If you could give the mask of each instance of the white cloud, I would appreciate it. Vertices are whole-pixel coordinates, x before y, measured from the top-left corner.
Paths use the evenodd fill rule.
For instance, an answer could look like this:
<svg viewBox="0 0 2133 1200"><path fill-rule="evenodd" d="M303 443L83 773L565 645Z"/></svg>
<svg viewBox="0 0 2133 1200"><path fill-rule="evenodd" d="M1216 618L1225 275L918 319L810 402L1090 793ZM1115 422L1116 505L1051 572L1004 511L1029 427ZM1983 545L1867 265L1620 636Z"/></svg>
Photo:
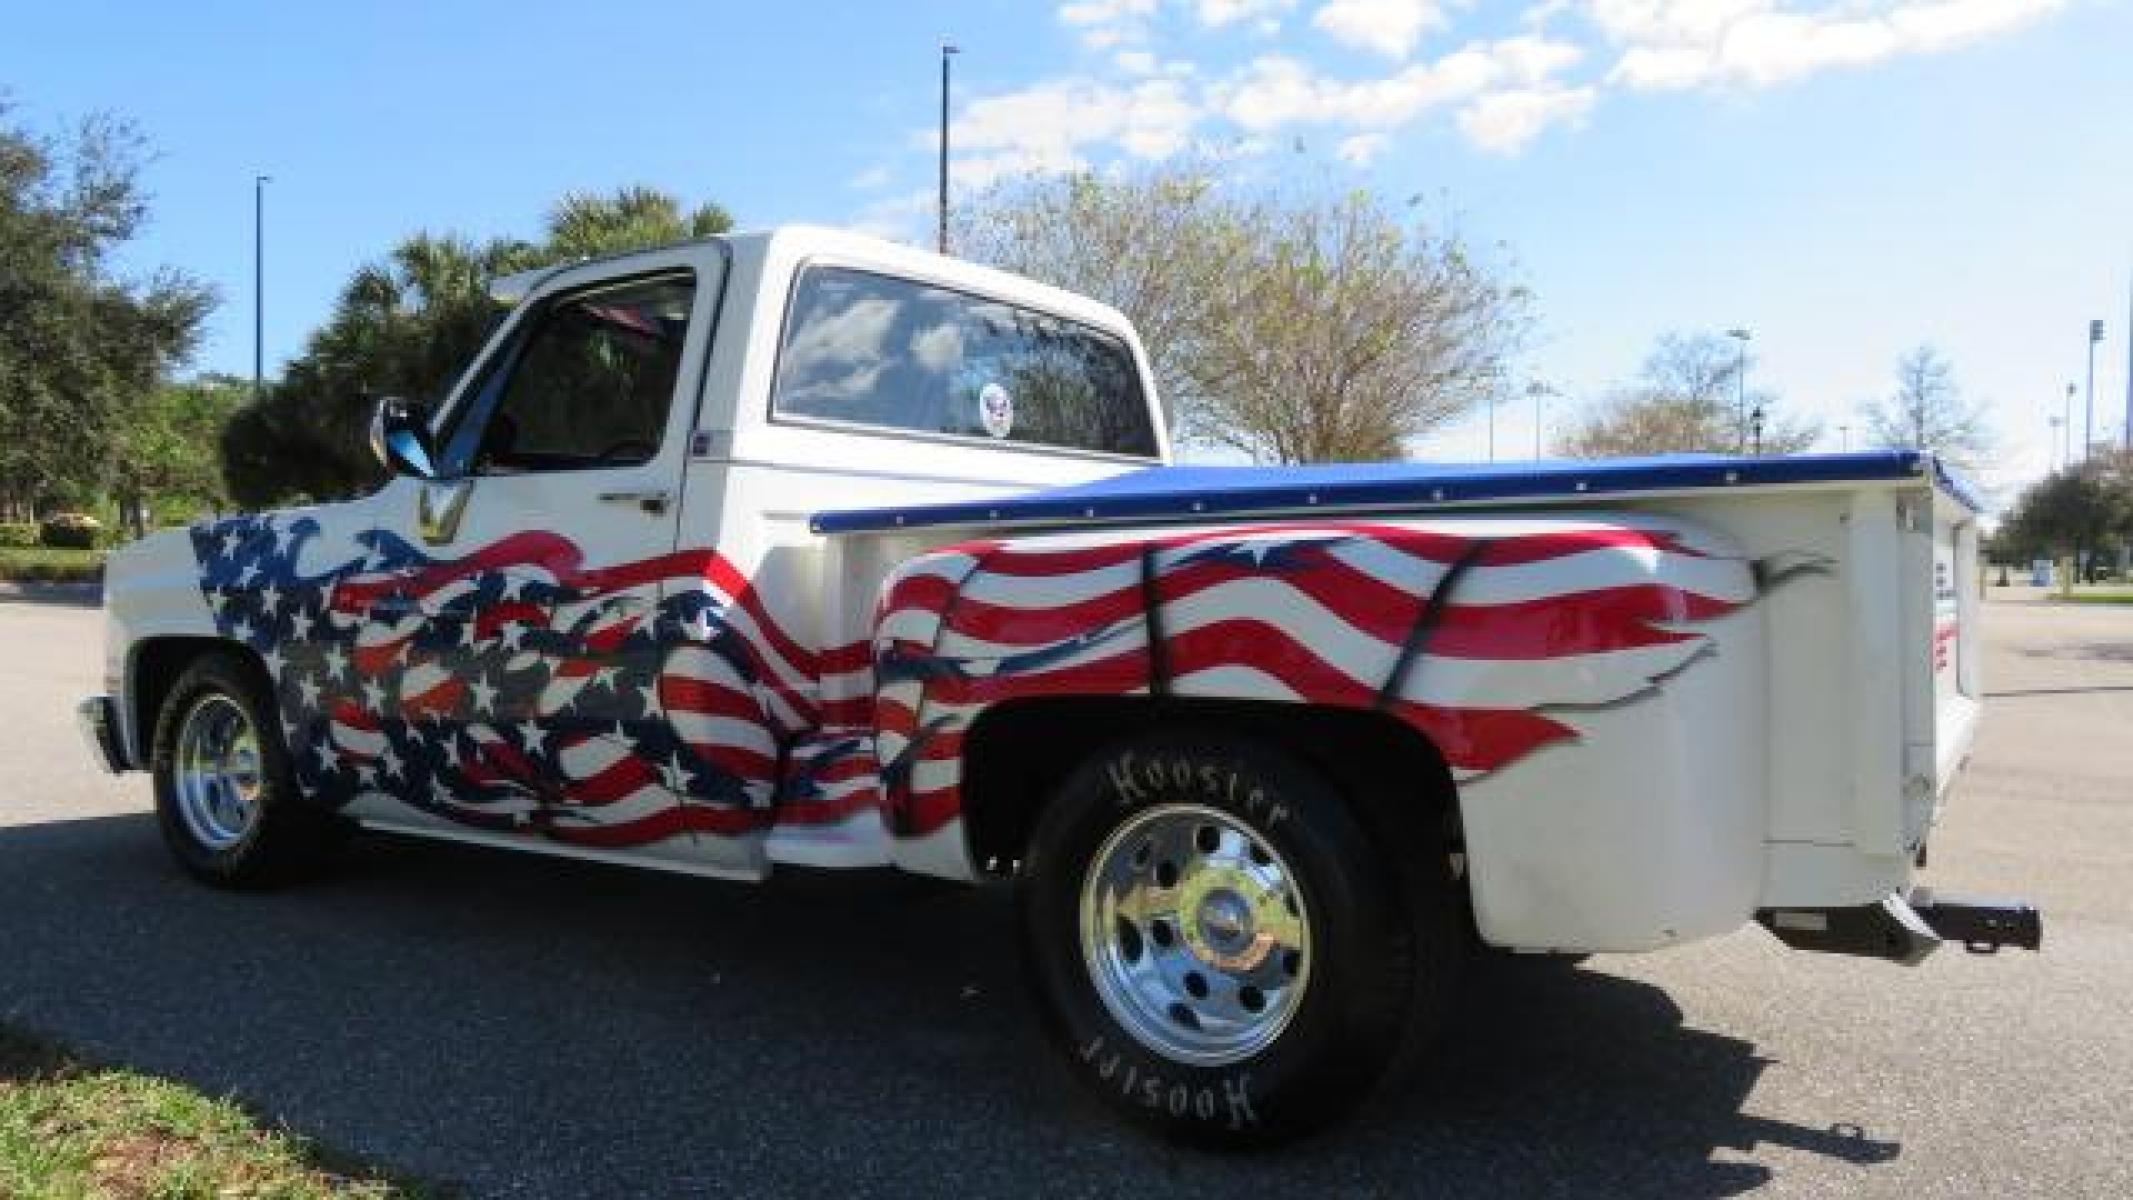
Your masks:
<svg viewBox="0 0 2133 1200"><path fill-rule="evenodd" d="M1061 23L1081 30L1080 38L1084 45L1093 49L1106 49L1139 40L1145 36L1147 23L1158 7L1159 0L1074 0L1057 8L1057 16Z"/></svg>
<svg viewBox="0 0 2133 1200"><path fill-rule="evenodd" d="M1924 52L1938 52L2020 28L2063 8L2062 0L1945 0L1939 3L1918 3L1902 6L1888 18L1905 42Z"/></svg>
<svg viewBox="0 0 2133 1200"><path fill-rule="evenodd" d="M1350 81L1317 75L1306 63L1282 56L1267 56L1253 61L1239 78L1223 86L1222 109L1231 120L1249 131L1260 132L1297 123L1336 123L1375 129L1403 124L1423 110L1481 89L1494 78L1499 68L1484 55L1463 50L1431 64L1417 64L1388 77Z"/></svg>
<svg viewBox="0 0 2133 1200"><path fill-rule="evenodd" d="M1244 157L1289 140L1304 126L1327 130L1337 159L1360 166L1377 161L1399 130L1427 117L1446 115L1469 142L1487 153L1514 154L1550 129L1582 125L1607 91L1772 85L1817 71L1951 49L2018 29L2065 5L2066 0L1524 0L1509 37L1471 41L1442 53L1417 54L1417 47L1452 14L1482 8L1463 0L1164 0L1054 0L1057 19L1086 45L1106 51L1078 73L967 102L955 119L953 180L960 189L981 188L1010 175L1101 167L1230 144ZM1353 76L1327 74L1305 46L1215 70L1163 43L1165 32L1201 40L1250 38L1302 8L1328 38L1396 61ZM853 178L853 188L886 192L895 176L881 168ZM933 150L931 129L912 134L913 149ZM875 209L886 212L909 203L883 197ZM1580 70L1596 52L1607 58L1597 69Z"/></svg>
<svg viewBox="0 0 2133 1200"><path fill-rule="evenodd" d="M1388 135L1381 133L1365 133L1351 136L1340 141L1336 148L1336 157L1341 161L1360 167L1367 167L1390 141Z"/></svg>
<svg viewBox="0 0 2133 1200"><path fill-rule="evenodd" d="M931 187L876 199L844 223L847 228L890 240L916 244L923 238L930 242L934 230L937 194Z"/></svg>
<svg viewBox="0 0 2133 1200"><path fill-rule="evenodd" d="M1676 90L1728 84L1766 88L1826 69L1863 66L1902 55L1942 52L2027 26L2062 7L2065 0L1841 0L1805 10L1776 0L1590 0L1589 13L1603 35L1622 51L1607 81L1638 90Z"/></svg>
<svg viewBox="0 0 2133 1200"><path fill-rule="evenodd" d="M848 186L857 190L878 190L886 186L890 182L892 175L891 169L885 165L877 165L860 172L848 181Z"/></svg>
<svg viewBox="0 0 2133 1200"><path fill-rule="evenodd" d="M1499 40L1490 46L1490 53L1501 63L1512 77L1524 82L1535 82L1546 79L1577 64L1585 56L1582 48L1569 42L1528 35Z"/></svg>
<svg viewBox="0 0 2133 1200"><path fill-rule="evenodd" d="M1092 164L1075 150L1055 144L1014 148L976 155L955 155L951 162L951 182L958 191L981 191L1003 180L1028 175L1046 175L1085 170Z"/></svg>
<svg viewBox="0 0 2133 1200"><path fill-rule="evenodd" d="M1460 110L1457 120L1462 133L1480 149L1501 154L1514 154L1549 126L1558 123L1580 124L1597 99L1597 91L1590 87L1566 88L1551 86L1509 89L1482 95Z"/></svg>
<svg viewBox="0 0 2133 1200"><path fill-rule="evenodd" d="M1365 130L1396 128L1432 108L1471 97L1498 86L1534 86L1577 61L1581 53L1575 46L1536 37L1518 37L1491 43L1474 43L1430 62L1413 64L1389 76L1346 81L1318 75L1298 59L1268 55L1252 62L1241 74L1217 89L1216 102L1229 119L1251 132L1262 132L1288 124L1311 123L1347 124Z"/></svg>
<svg viewBox="0 0 2133 1200"><path fill-rule="evenodd" d="M951 124L951 146L964 155L951 163L952 176L959 185L978 189L1014 174L1075 170L1089 166L1089 153L1113 147L1134 158L1159 159L1183 151L1206 114L1196 96L1178 78L1158 77L1122 84L1076 77L1045 81L1019 91L984 97L971 102ZM913 141L927 140L929 135L918 134Z"/></svg>
<svg viewBox="0 0 2133 1200"><path fill-rule="evenodd" d="M1395 59L1404 59L1410 55L1423 32L1444 24L1442 8L1432 0L1331 0L1313 14L1312 23L1337 41Z"/></svg>
<svg viewBox="0 0 2133 1200"><path fill-rule="evenodd" d="M1249 19L1260 32L1267 32L1266 23L1271 20L1278 30L1278 17L1295 7L1297 0L1195 0L1196 17L1203 26L1218 28Z"/></svg>
<svg viewBox="0 0 2133 1200"><path fill-rule="evenodd" d="M1069 25L1083 27L1111 24L1134 17L1146 17L1154 12L1158 0L1079 0L1061 5L1058 11L1059 21Z"/></svg>

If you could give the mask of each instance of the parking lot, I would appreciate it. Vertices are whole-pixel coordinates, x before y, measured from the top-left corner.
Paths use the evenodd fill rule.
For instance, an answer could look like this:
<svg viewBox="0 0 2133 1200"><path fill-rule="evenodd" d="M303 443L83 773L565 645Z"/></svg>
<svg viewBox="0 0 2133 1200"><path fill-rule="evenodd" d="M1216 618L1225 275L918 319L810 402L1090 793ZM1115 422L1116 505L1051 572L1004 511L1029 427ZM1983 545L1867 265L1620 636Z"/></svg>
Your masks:
<svg viewBox="0 0 2133 1200"><path fill-rule="evenodd" d="M1946 949L1919 968L1789 953L1758 929L1660 956L1494 964L1479 980L1436 1074L1328 1136L1281 1153L1226 1160L1161 1146L1121 1128L1076 1092L1039 1040L1012 955L1007 897L886 876L791 876L754 889L427 843L370 840L326 882L269 896L219 894L182 880L157 843L145 778L96 775L71 730L72 701L99 686L99 616L79 603L0 602L0 1019L88 1054L240 1097L262 1114L386 1167L483 1195L702 1194L1196 1194L1735 1195L2133 1195L2133 1020L2133 607L2066 607L1998 591L1986 614L1988 715L1975 759L1933 847L1926 883L2032 897L2046 910L2045 951L1981 958Z"/></svg>

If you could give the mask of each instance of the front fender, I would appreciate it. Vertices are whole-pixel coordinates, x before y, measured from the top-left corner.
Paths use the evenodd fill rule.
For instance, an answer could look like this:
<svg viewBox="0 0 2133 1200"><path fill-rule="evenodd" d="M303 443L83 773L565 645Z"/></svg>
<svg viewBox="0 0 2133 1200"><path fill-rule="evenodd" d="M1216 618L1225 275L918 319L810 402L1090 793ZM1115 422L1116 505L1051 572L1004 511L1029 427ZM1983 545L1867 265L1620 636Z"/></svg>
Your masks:
<svg viewBox="0 0 2133 1200"><path fill-rule="evenodd" d="M107 561L104 590L105 626L104 673L107 690L117 699L119 740L128 763L145 766L151 713L144 712L140 663L144 651L156 642L174 638L213 639L220 637L201 591L197 566L188 531L165 529L115 551Z"/></svg>

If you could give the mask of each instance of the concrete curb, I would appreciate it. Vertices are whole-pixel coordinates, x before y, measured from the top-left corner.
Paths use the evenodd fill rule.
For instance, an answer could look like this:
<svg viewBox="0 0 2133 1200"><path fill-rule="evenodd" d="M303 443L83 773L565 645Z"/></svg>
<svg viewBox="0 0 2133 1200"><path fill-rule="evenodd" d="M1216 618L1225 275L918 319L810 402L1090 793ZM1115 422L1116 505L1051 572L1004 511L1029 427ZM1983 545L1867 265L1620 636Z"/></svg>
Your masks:
<svg viewBox="0 0 2133 1200"><path fill-rule="evenodd" d="M0 603L24 603L69 605L83 607L99 607L102 602L102 582L29 582L0 580Z"/></svg>

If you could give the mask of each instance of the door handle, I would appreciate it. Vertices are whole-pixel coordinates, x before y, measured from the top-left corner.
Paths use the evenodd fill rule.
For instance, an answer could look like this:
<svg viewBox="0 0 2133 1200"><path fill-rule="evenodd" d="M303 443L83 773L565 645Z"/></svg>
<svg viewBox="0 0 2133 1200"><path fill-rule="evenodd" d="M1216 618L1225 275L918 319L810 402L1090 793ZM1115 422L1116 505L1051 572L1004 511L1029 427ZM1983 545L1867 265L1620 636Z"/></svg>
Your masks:
<svg viewBox="0 0 2133 1200"><path fill-rule="evenodd" d="M669 501L669 492L663 489L646 489L605 492L599 494L598 499L604 503L623 505L634 505L649 514L658 515L666 511Z"/></svg>

